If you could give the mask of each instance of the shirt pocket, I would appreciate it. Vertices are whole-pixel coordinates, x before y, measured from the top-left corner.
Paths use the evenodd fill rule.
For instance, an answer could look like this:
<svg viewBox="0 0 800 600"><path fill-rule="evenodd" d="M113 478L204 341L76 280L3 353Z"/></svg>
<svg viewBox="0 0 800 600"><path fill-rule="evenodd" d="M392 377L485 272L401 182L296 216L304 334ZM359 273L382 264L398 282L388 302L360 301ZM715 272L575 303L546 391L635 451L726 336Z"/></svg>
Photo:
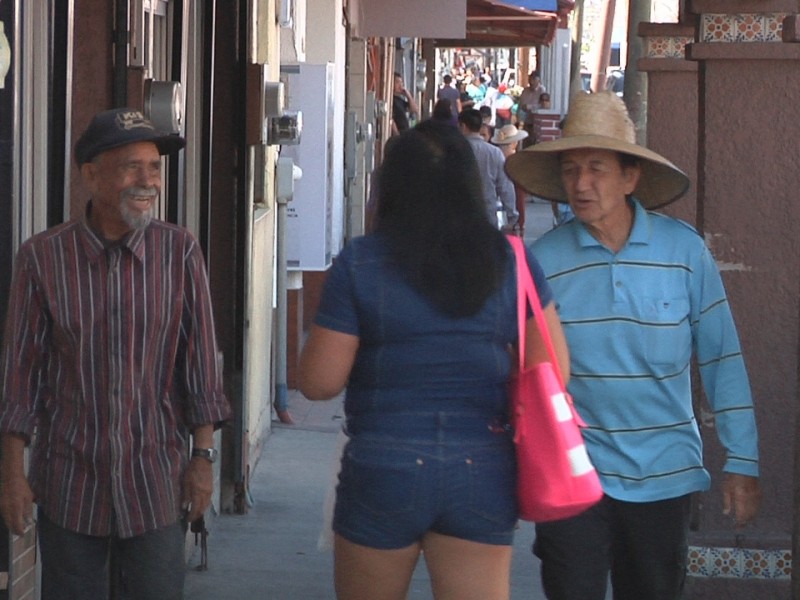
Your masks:
<svg viewBox="0 0 800 600"><path fill-rule="evenodd" d="M687 298L645 297L641 306L643 331L642 341L645 345L644 354L648 362L652 365L680 367L688 362L692 350L690 316L690 304Z"/></svg>

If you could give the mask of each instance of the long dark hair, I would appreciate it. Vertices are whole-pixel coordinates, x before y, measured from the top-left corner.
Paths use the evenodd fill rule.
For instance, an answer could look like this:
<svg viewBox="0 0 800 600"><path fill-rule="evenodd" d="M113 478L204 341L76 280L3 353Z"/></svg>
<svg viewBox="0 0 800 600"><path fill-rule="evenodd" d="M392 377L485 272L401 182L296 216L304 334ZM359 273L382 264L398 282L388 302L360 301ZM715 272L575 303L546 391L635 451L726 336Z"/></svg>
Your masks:
<svg viewBox="0 0 800 600"><path fill-rule="evenodd" d="M471 316L479 311L487 299L501 284L508 255L508 246L502 235L488 219L477 164L470 145L459 131L448 125L428 119L397 137L381 166L377 231L386 236L393 259L407 280L446 314L455 317Z"/></svg>

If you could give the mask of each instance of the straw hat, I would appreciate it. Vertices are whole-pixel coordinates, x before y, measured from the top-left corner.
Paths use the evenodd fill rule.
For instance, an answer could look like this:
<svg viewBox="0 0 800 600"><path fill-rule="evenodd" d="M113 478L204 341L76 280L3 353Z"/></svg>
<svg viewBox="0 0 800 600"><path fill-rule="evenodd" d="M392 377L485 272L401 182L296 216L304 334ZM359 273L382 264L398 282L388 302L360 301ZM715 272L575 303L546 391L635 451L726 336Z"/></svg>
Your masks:
<svg viewBox="0 0 800 600"><path fill-rule="evenodd" d="M689 179L686 174L661 155L635 143L635 129L623 101L614 93L606 91L592 94L580 93L573 97L560 139L536 144L511 156L506 160L505 169L510 178L532 194L546 199L567 202L566 193L562 185L559 157L561 152L577 149L595 149L610 150L634 156L639 159L641 174L638 184L633 193L645 208L655 208L663 206L681 197L689 188Z"/></svg>
<svg viewBox="0 0 800 600"><path fill-rule="evenodd" d="M512 124L508 124L496 130L490 142L496 145L505 145L515 143L528 137L528 132L522 130L518 130L518 128Z"/></svg>

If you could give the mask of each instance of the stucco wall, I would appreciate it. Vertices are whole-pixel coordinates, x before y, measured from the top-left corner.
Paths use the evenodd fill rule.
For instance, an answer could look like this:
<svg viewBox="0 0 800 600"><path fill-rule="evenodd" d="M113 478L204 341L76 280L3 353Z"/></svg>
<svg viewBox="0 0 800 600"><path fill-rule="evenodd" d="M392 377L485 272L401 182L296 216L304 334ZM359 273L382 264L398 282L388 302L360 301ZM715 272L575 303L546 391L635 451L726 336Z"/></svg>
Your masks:
<svg viewBox="0 0 800 600"><path fill-rule="evenodd" d="M800 92L800 60L706 60L701 84L705 119L702 130L703 174L703 223L706 239L721 267L737 322L757 404L757 416L761 434L762 482L765 498L757 528L759 534L778 533L786 537L791 530L793 435L797 398L799 243L797 191L800 187L800 160L795 149L800 130L793 107ZM704 524L708 527L725 527L725 520L719 514L718 493L711 496Z"/></svg>
<svg viewBox="0 0 800 600"><path fill-rule="evenodd" d="M735 25L730 36L743 35L743 40L707 37L708 31L694 31L693 25L646 25L639 32L650 39L647 58L640 60L640 69L648 73L648 145L671 159L690 175L692 187L687 197L662 210L692 223L700 230L719 265L739 331L754 396L760 437L762 505L757 521L743 530L734 530L731 519L722 514L721 473L724 457L712 416L702 402L698 402L700 426L706 443L706 462L712 474L712 490L697 497L696 528L690 543L708 559L725 547L764 550L785 565L785 551L792 548L793 473L797 403L800 251L797 191L800 187L800 159L795 149L800 129L794 107L800 92L800 46L775 40L748 42L738 23L753 16L722 16L723 25ZM788 598L789 579L722 577L689 577L686 598ZM758 5L742 1L716 3L712 0L695 0L691 3L698 13L778 9L779 0L769 0ZM752 573L752 565L737 564L737 568ZM779 10L791 10L784 2Z"/></svg>
<svg viewBox="0 0 800 600"><path fill-rule="evenodd" d="M697 150L698 102L697 73L695 69L686 70L667 68L648 78L648 105L647 146L666 157L687 174L692 184L685 196L659 211L681 219L696 227L697 193ZM668 120L662 115L671 115Z"/></svg>

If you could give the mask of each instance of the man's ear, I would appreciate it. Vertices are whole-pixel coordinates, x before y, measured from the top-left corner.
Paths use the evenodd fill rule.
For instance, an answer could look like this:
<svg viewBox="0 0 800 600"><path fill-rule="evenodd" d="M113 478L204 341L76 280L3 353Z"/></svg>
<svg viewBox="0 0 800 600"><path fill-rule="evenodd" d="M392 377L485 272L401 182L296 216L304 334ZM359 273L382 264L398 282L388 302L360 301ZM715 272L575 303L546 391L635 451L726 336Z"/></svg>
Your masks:
<svg viewBox="0 0 800 600"><path fill-rule="evenodd" d="M89 184L94 180L95 174L95 166L91 161L83 163L80 168L80 172L83 179L85 183Z"/></svg>
<svg viewBox="0 0 800 600"><path fill-rule="evenodd" d="M624 167L623 171L623 175L625 179L625 196L632 194L636 188L641 175L641 168L639 164Z"/></svg>

